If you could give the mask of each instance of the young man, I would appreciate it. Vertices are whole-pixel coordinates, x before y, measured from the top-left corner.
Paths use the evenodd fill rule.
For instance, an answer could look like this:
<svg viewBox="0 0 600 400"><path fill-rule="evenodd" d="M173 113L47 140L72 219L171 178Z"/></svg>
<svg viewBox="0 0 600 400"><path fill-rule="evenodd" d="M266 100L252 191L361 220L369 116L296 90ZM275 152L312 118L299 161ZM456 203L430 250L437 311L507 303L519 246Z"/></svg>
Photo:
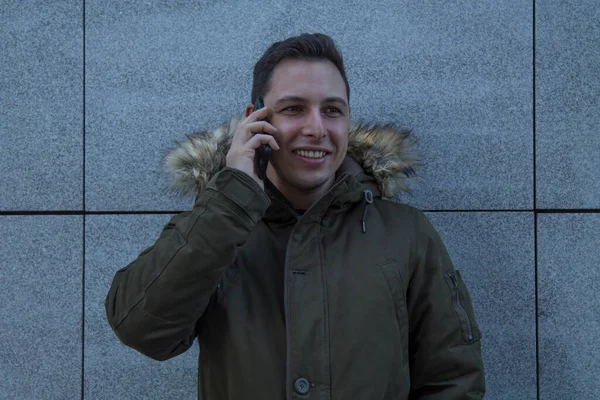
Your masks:
<svg viewBox="0 0 600 400"><path fill-rule="evenodd" d="M266 106L258 111L248 104L245 119L237 118L216 130L192 135L169 153L166 161L175 176L174 186L181 191L197 193L193 209L173 217L154 244L116 274L105 302L109 324L123 343L154 359L165 360L185 352L197 337L200 348L198 390L200 399L391 399L482 399L485 389L479 332L467 289L435 230L419 210L390 200L400 192L415 163L407 133L388 125L350 125L349 89L341 56L328 36L306 34L273 44L255 66L252 99L263 98ZM254 168L255 150L262 144L269 144L273 150L265 181L258 178Z"/></svg>

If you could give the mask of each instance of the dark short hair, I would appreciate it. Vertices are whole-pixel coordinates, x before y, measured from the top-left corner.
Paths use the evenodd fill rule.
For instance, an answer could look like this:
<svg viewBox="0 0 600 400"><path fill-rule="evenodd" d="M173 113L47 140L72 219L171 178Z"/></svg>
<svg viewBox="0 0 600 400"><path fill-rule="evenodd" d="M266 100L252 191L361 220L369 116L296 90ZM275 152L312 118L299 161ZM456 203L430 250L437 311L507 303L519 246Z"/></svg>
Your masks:
<svg viewBox="0 0 600 400"><path fill-rule="evenodd" d="M306 33L297 36L288 38L282 41L273 43L256 63L254 67L251 100L253 104L258 97L264 97L270 88L270 81L275 68L281 61L289 59L312 61L331 61L338 69L345 83L348 101L350 96L350 90L343 63L343 59L342 55L335 45L333 39L325 34L319 33L310 34Z"/></svg>

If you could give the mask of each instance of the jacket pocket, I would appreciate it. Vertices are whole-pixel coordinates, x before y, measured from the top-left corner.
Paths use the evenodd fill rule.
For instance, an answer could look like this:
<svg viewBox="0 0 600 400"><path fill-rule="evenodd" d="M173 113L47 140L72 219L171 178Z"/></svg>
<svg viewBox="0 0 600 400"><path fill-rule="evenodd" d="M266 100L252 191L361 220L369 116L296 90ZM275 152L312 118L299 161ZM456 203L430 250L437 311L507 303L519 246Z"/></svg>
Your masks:
<svg viewBox="0 0 600 400"><path fill-rule="evenodd" d="M453 308L458 318L460 324L463 341L468 344L475 342L481 339L481 333L476 323L470 295L463 281L460 271L456 270L445 272L444 278L451 292L453 305Z"/></svg>
<svg viewBox="0 0 600 400"><path fill-rule="evenodd" d="M384 277L394 304L396 319L400 335L401 345L403 349L403 358L404 364L408 364L408 313L406 303L406 292L403 280L397 265L395 262L390 262L385 264L379 265L379 269Z"/></svg>

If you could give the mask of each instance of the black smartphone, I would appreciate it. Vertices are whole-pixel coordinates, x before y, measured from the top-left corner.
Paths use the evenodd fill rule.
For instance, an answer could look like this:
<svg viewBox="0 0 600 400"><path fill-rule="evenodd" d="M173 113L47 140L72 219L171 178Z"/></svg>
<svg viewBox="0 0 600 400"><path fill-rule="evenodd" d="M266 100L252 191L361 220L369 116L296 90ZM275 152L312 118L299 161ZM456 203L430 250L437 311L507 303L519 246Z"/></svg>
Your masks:
<svg viewBox="0 0 600 400"><path fill-rule="evenodd" d="M270 145L266 144L261 144L255 151L255 156L254 160L255 168L255 172L259 178L264 181L266 174L267 167L269 162L272 150ZM258 97L254 104L254 112L264 107L264 103L262 98ZM266 117L263 121L267 121Z"/></svg>

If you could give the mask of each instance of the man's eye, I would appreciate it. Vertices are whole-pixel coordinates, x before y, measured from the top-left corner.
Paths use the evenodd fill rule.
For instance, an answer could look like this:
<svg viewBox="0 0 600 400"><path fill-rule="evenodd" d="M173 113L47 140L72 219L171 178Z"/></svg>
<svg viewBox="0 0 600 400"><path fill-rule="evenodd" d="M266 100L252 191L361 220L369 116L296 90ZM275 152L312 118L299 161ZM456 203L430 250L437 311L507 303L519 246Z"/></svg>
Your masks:
<svg viewBox="0 0 600 400"><path fill-rule="evenodd" d="M326 113L329 114L341 114L341 110L335 107L329 107L326 109Z"/></svg>
<svg viewBox="0 0 600 400"><path fill-rule="evenodd" d="M295 112L300 111L300 107L296 106L292 106L285 108L284 111L288 111Z"/></svg>

